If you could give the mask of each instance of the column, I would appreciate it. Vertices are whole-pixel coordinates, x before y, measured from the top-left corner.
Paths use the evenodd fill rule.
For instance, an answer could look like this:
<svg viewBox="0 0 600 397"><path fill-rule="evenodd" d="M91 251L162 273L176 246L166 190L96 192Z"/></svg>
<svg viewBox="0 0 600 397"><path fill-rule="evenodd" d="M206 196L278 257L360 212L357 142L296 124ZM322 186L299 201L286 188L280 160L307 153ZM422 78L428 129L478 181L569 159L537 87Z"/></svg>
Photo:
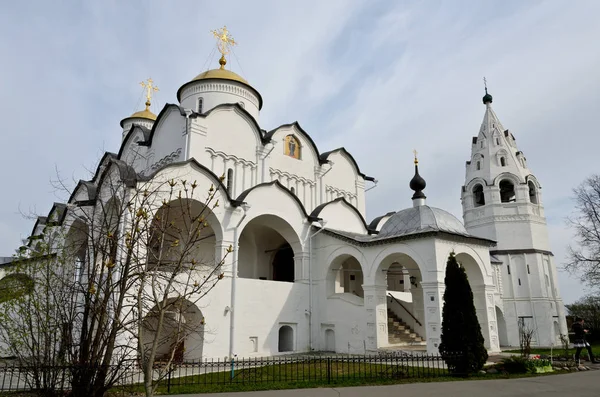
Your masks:
<svg viewBox="0 0 600 397"><path fill-rule="evenodd" d="M294 282L300 282L308 284L309 279L308 272L309 261L308 259L309 253L302 251L294 255L294 267L295 271Z"/></svg>
<svg viewBox="0 0 600 397"><path fill-rule="evenodd" d="M420 287L423 292L424 323L425 333L424 337L426 338L427 344L427 353L432 354L438 354L439 345L441 342L442 320L443 297L445 286L442 282L432 281L434 282L421 282ZM416 309L416 304L414 306Z"/></svg>
<svg viewBox="0 0 600 397"><path fill-rule="evenodd" d="M378 347L388 346L387 312L386 291L388 286L382 285L363 285L364 295L364 305L366 312L365 346L367 351L377 351Z"/></svg>

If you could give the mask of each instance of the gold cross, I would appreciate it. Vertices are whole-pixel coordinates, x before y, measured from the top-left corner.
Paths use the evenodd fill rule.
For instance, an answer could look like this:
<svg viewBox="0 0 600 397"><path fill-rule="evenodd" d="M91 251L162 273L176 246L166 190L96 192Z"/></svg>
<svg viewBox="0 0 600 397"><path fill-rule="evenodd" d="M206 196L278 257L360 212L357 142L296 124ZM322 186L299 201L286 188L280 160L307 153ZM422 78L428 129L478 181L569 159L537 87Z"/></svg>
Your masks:
<svg viewBox="0 0 600 397"><path fill-rule="evenodd" d="M415 148L414 150L413 148L414 160L415 165L419 163L418 162L417 155L418 153Z"/></svg>
<svg viewBox="0 0 600 397"><path fill-rule="evenodd" d="M231 47L237 44L229 32L225 25L222 29L216 30L212 30L211 32L217 40L217 46L220 52L223 56L229 53Z"/></svg>
<svg viewBox="0 0 600 397"><path fill-rule="evenodd" d="M153 81L151 78L147 78L147 83L145 82L141 82L140 85L146 89L146 96L147 100L146 102L146 106L149 107L150 105L151 100L153 91L159 91L159 89L157 86L153 85Z"/></svg>

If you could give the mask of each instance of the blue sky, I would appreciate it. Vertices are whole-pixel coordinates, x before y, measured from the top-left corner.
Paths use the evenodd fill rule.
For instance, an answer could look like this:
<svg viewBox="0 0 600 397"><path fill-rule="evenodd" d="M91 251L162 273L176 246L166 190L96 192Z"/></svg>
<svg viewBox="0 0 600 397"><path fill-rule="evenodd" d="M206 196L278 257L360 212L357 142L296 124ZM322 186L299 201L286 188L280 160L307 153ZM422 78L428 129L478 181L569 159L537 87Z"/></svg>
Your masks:
<svg viewBox="0 0 600 397"><path fill-rule="evenodd" d="M363 171L380 179L378 187L368 192L368 218L411 205L408 182L412 176L412 148L419 150L429 204L444 208L461 218L460 188L464 182L464 163L469 158L471 137L477 134L484 113L482 77L486 75L496 111L504 126L512 131L531 168L541 182L551 242L559 266L572 235L563 221L572 209L571 189L598 169L597 149L600 145L596 116L600 103L600 26L596 19L600 11L599 1L363 1L339 0L317 1L176 1L105 1L100 2L48 1L9 2L0 15L0 115L2 119L0 174L4 194L0 196L0 255L10 255L31 230L32 222L22 217L19 211L46 214L52 202L65 199L51 187L57 171L68 180L86 178L104 151L117 151L120 143L120 120L143 107L140 81L151 76L160 88L152 107L156 114L165 103L176 103L176 90L193 76L217 64L217 56L209 57L215 45L209 31L226 24L239 44L228 64L260 91L265 101L259 124L266 130L297 120L314 139L322 152L343 145L354 155ZM565 302L570 303L585 292L576 278L560 273L560 285Z"/></svg>

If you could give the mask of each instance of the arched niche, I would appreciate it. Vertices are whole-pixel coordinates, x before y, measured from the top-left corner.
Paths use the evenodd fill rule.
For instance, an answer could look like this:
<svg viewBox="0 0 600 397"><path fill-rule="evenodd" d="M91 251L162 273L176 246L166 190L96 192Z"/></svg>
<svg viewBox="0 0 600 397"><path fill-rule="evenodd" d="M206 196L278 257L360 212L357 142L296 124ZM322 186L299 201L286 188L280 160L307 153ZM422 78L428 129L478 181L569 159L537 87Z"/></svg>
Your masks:
<svg viewBox="0 0 600 397"><path fill-rule="evenodd" d="M530 180L529 182L528 180L528 185L529 201L533 204L539 204L538 191L537 187L534 182Z"/></svg>
<svg viewBox="0 0 600 397"><path fill-rule="evenodd" d="M479 207L485 205L485 197L483 188L482 184L476 184L473 188L472 190L474 207Z"/></svg>
<svg viewBox="0 0 600 397"><path fill-rule="evenodd" d="M327 292L328 296L339 294L349 294L364 299L364 291L363 289L364 277L360 262L354 256L347 254L342 254L334 259L329 266L329 271L327 275Z"/></svg>

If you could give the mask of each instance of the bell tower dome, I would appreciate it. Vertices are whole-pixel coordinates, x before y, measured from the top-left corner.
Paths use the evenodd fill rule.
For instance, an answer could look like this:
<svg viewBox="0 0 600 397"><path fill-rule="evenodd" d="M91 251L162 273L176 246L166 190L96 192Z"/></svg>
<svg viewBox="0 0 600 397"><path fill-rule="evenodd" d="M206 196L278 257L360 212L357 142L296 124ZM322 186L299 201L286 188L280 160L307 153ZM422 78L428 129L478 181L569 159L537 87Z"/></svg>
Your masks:
<svg viewBox="0 0 600 397"><path fill-rule="evenodd" d="M511 131L504 128L492 107L493 99L486 89L483 103L485 107L484 117L477 136L471 139L471 157L466 163L465 183L461 191L464 225L470 234L497 241L497 246L490 251L495 267L497 306L498 328L501 346L519 346L519 329L528 328L535 331L535 344L546 346L560 342L560 335L567 333L563 304L559 293L556 267L549 243L540 183L529 168L526 158L517 145L515 137Z"/></svg>
<svg viewBox="0 0 600 397"><path fill-rule="evenodd" d="M217 40L217 47L221 55L219 60L220 68L212 69L201 73L179 88L177 95L178 100L182 106L198 113L204 113L221 104L238 104L258 121L260 111L262 107L262 97L245 79L225 67L227 63L226 55L230 52L232 46L237 44L225 26L224 28L212 32Z"/></svg>
<svg viewBox="0 0 600 397"><path fill-rule="evenodd" d="M149 129L152 129L154 123L157 117L155 114L150 111L151 101L153 92L160 90L155 86L153 81L150 77L146 82L141 82L140 84L146 91L146 96L145 109L134 113L130 116L123 119L120 124L123 129L122 136L122 140L126 137L128 132L130 131L134 124L140 125Z"/></svg>

